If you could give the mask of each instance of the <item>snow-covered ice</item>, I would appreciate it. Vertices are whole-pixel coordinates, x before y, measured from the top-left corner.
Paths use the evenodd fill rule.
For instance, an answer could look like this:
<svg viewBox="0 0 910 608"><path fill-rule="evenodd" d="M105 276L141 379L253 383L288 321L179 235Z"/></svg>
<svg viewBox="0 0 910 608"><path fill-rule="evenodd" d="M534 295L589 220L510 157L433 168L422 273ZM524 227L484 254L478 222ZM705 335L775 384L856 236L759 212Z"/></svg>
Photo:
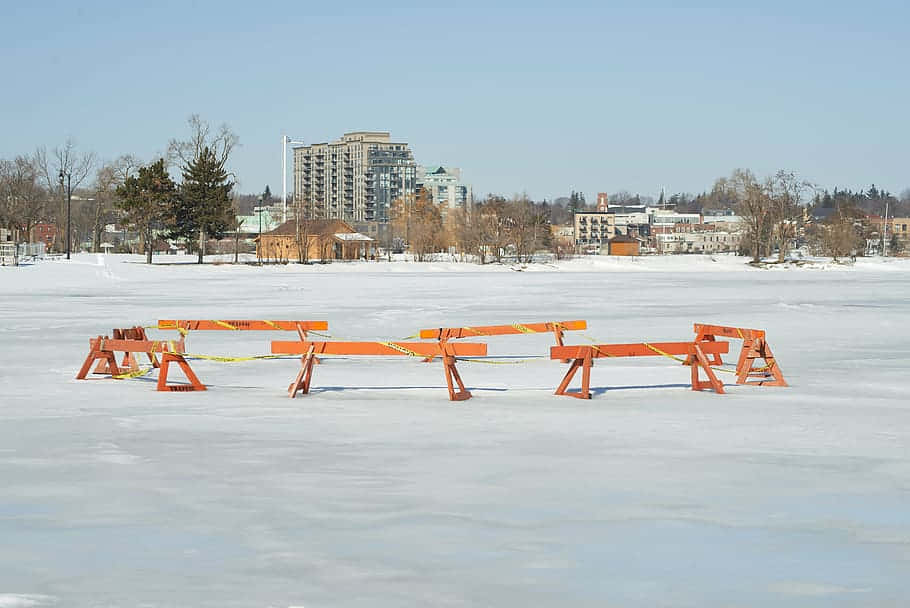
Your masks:
<svg viewBox="0 0 910 608"><path fill-rule="evenodd" d="M513 270L451 263L361 263L318 266L143 266L136 257L78 255L74 259L0 271L0 606L592 606L905 606L910 599L910 344L910 261L859 260L856 265L764 270L748 268L741 257L587 258ZM312 395L290 401L284 391L299 367L295 360L191 364L210 390L202 393L156 393L153 379L74 381L91 336L160 318L327 319L335 337L374 340L406 337L425 327L587 318L591 336L602 342L690 339L695 321L765 328L791 388L730 387L726 396L687 390L688 369L660 357L597 362L593 371L594 400L584 401L552 396L565 366L542 359L519 365L458 365L475 399L449 403L440 365L401 359L328 359L315 370ZM187 338L192 352L241 355L266 353L274 333L197 332ZM486 338L491 355L543 355L550 343L547 336Z"/></svg>

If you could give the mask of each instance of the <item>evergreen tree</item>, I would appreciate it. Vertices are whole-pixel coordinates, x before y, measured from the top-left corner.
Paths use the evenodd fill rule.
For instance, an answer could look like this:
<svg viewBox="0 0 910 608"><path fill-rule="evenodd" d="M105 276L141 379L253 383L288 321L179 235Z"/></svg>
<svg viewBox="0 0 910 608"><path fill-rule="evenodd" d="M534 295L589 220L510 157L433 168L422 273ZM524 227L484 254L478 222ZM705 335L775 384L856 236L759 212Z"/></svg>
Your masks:
<svg viewBox="0 0 910 608"><path fill-rule="evenodd" d="M173 229L172 236L190 240L199 237L198 264L203 262L205 243L208 238L221 238L230 227L233 213L230 196L231 191L234 185L225 169L224 164L210 147L206 146L201 149L198 155L184 165L182 172L183 182L180 186L172 212Z"/></svg>
<svg viewBox="0 0 910 608"><path fill-rule="evenodd" d="M270 188L267 184L262 196L262 201L265 206L269 205L271 201L272 197L271 190L270 192Z"/></svg>
<svg viewBox="0 0 910 608"><path fill-rule="evenodd" d="M118 199L115 206L125 213L125 222L138 231L145 250L147 264L152 262L154 230L162 225L176 198L177 187L166 171L164 159L159 159L156 163L139 168L138 175L127 177L123 184L117 187L116 192Z"/></svg>

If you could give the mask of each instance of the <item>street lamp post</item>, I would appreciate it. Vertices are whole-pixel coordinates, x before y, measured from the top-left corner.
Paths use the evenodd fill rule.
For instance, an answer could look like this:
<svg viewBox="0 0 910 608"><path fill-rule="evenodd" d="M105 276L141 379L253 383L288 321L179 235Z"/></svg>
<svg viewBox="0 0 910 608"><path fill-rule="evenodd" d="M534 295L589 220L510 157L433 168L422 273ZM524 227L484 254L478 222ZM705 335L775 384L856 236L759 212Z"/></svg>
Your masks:
<svg viewBox="0 0 910 608"><path fill-rule="evenodd" d="M64 177L66 177L66 259L69 260L71 256L71 173L62 171L64 170L60 168L59 175L59 179L61 190L63 192L64 184Z"/></svg>
<svg viewBox="0 0 910 608"><path fill-rule="evenodd" d="M263 197L260 195L258 199L259 204L257 208L257 212L259 221L259 234L257 251L260 265L262 261L262 255L261 255L263 244L261 239L262 233L262 207Z"/></svg>

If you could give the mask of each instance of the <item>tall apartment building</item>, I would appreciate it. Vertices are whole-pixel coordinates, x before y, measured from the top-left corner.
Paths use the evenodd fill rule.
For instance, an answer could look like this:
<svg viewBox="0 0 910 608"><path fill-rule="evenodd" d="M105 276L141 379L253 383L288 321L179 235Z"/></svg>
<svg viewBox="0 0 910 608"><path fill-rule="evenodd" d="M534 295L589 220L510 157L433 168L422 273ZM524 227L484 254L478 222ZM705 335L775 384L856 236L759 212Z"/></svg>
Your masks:
<svg viewBox="0 0 910 608"><path fill-rule="evenodd" d="M422 188L430 194L434 202L443 206L445 211L454 209L458 207L470 207L473 202L472 187L462 182L462 173L460 168L437 166L417 166L417 185L418 189Z"/></svg>
<svg viewBox="0 0 910 608"><path fill-rule="evenodd" d="M294 148L294 161L295 203L300 205L305 217L320 219L339 219L349 222L388 222L390 205L398 198L413 197L416 186L416 163L407 143L393 142L388 132L352 132L344 134L340 140Z"/></svg>

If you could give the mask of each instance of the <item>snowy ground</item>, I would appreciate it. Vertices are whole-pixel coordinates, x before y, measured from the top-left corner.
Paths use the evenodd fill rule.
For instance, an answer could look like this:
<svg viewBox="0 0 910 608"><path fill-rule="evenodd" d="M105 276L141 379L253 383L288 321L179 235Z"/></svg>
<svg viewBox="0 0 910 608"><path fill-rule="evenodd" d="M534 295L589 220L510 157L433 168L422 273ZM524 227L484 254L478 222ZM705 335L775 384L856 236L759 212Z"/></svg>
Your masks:
<svg viewBox="0 0 910 608"><path fill-rule="evenodd" d="M910 598L910 345L910 262L859 261L856 265L779 270L746 269L742 258L585 259L513 272L506 267L451 264L367 263L304 267L142 266L135 258L83 256L0 272L0 606L548 606L906 606ZM459 404L448 402L441 367L403 359L331 359L316 368L312 395L292 401L283 392L298 368L294 360L229 364L193 362L209 392L157 394L153 379L74 381L91 336L159 318L327 319L333 336L361 339L402 338L423 327L587 318L592 336L603 342L690 339L695 320L765 328L791 388L731 387L727 396L687 391L687 369L660 358L598 362L593 371L594 399L585 402L551 395L565 368L546 359L519 365L459 365L476 398ZM216 354L266 354L272 333L191 333L190 351ZM487 338L493 356L546 354L546 336Z"/></svg>

